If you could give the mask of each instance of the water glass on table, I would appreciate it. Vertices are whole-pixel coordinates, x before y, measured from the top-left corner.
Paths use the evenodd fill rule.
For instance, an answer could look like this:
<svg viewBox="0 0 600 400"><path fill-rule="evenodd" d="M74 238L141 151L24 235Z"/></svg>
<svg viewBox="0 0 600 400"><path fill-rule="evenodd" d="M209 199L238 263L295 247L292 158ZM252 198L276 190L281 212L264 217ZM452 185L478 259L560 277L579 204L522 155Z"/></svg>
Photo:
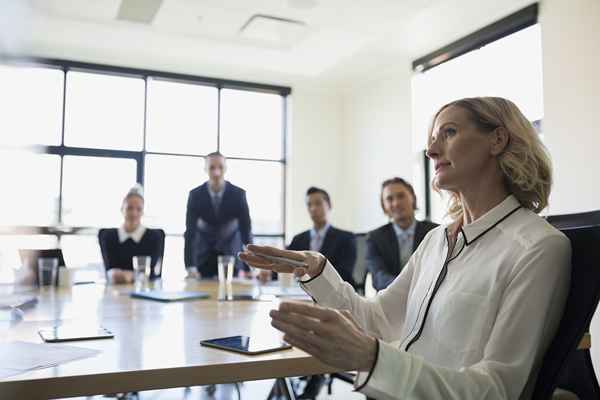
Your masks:
<svg viewBox="0 0 600 400"><path fill-rule="evenodd" d="M134 275L134 285L137 290L141 289L146 285L149 280L151 272L151 256L133 256L132 260Z"/></svg>
<svg viewBox="0 0 600 400"><path fill-rule="evenodd" d="M38 259L38 281L40 287L45 286L51 286L55 285L58 267L58 258L54 257L42 257Z"/></svg>
<svg viewBox="0 0 600 400"><path fill-rule="evenodd" d="M231 284L233 279L234 270L235 262L235 257L231 255L220 255L217 260L218 262L218 278L219 284L225 284L223 283Z"/></svg>

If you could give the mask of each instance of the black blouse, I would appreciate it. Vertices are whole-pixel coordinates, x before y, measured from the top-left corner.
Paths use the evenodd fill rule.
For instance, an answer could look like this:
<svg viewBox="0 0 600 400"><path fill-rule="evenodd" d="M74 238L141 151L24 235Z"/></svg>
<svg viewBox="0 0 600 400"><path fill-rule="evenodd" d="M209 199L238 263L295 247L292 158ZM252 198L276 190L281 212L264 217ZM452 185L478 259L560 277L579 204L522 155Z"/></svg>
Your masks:
<svg viewBox="0 0 600 400"><path fill-rule="evenodd" d="M155 229L146 229L139 243L137 243L130 238L121 243L119 241L118 228L112 228L110 229L102 229L99 233L99 242L106 271L115 268L133 270L132 256L150 256L152 268L151 278L155 278L154 267L162 258L164 250L164 235L161 230Z"/></svg>

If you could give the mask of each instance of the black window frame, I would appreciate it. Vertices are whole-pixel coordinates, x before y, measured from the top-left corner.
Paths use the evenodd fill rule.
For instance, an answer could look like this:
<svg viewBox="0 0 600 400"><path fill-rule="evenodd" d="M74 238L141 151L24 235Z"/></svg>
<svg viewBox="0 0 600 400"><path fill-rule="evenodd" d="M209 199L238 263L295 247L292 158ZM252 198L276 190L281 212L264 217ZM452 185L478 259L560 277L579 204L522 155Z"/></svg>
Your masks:
<svg viewBox="0 0 600 400"><path fill-rule="evenodd" d="M63 169L64 156L100 157L132 159L136 161L136 181L142 185L145 180L145 155L178 156L204 158L204 155L146 151L148 89L149 79L214 87L218 90L217 119L217 152L221 149L220 131L221 103L221 89L244 90L254 92L276 94L281 96L282 117L282 159L271 159L236 157L227 157L232 160L255 161L279 163L282 165L282 232L274 233L253 234L258 238L279 238L286 242L287 178L287 143L288 97L292 92L291 87L236 80L224 79L156 70L152 70L51 58L0 55L0 64L9 66L42 68L62 70L63 76L61 139L59 145L38 145L26 146L27 150L35 153L56 155L60 156L60 170L58 216L58 224L49 226L0 226L0 235L55 235L59 244L63 235L96 235L99 228L86 226L63 226L62 221ZM64 146L67 88L67 75L71 71L139 78L144 81L143 144L141 151ZM178 237L182 234L167 233L167 236ZM14 148L10 146L0 146L2 148Z"/></svg>

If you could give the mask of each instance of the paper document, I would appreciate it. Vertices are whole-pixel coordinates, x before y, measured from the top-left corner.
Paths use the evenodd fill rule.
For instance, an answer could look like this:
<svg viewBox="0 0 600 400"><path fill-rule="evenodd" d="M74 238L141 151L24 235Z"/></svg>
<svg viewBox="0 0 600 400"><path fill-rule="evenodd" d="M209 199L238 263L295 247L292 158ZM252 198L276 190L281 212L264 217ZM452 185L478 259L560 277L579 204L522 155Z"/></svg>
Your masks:
<svg viewBox="0 0 600 400"><path fill-rule="evenodd" d="M0 297L0 309L25 308L33 306L37 303L37 297L33 295L27 294L11 294Z"/></svg>
<svg viewBox="0 0 600 400"><path fill-rule="evenodd" d="M31 370L51 367L74 360L90 357L99 354L99 350L70 346L47 344L40 344L17 341L13 342L0 343L0 378L18 374Z"/></svg>

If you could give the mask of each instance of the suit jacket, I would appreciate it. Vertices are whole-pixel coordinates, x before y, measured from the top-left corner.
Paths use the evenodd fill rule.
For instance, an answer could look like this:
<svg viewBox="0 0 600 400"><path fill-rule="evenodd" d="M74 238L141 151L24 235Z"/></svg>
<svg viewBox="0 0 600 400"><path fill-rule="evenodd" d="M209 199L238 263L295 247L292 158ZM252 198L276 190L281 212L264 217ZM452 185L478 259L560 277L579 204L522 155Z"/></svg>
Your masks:
<svg viewBox="0 0 600 400"><path fill-rule="evenodd" d="M331 225L323 240L320 251L331 263L338 272L344 281L348 282L354 286L353 273L356 260L356 246L355 237L353 233L335 228ZM295 236L288 247L289 250L310 250L310 229Z"/></svg>
<svg viewBox="0 0 600 400"><path fill-rule="evenodd" d="M185 267L195 266L201 268L215 254L234 255L241 251L244 244L252 243L251 221L245 191L229 182L225 182L225 187L219 208L218 215L214 208L208 187L207 182L190 191L187 204L185 240Z"/></svg>
<svg viewBox="0 0 600 400"><path fill-rule="evenodd" d="M367 267L372 275L373 287L377 290L381 290L387 287L399 274L402 269L400 255L398 240L392 223L389 223L368 233L367 240ZM417 221L415 229L412 252L415 251L427 233L438 225L429 221Z"/></svg>

